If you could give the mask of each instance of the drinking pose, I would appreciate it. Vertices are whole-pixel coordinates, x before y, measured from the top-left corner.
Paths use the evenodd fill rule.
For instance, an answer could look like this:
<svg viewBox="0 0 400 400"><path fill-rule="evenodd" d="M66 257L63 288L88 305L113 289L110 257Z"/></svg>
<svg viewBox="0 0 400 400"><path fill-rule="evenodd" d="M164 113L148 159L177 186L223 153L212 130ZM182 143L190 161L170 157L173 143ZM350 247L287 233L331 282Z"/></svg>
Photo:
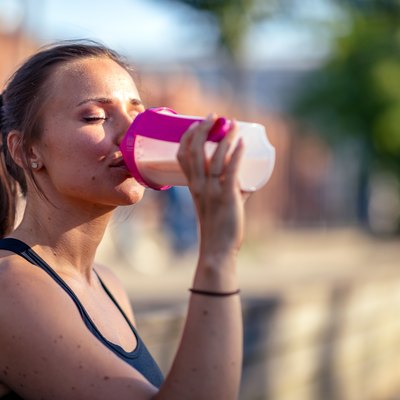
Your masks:
<svg viewBox="0 0 400 400"><path fill-rule="evenodd" d="M1 150L0 161L0 355L0 399L91 400L115 399L226 400L237 398L242 363L242 320L235 259L242 242L244 193L240 190L237 177L243 145L235 139L234 123L210 160L204 157L204 143L217 117L212 116L188 129L180 143L178 158L196 207L200 234L198 262L193 281L187 283L191 291L184 330L170 371L164 377L138 334L127 293L109 268L94 263L96 252L115 207L137 204L142 198L145 188L132 177L123 160L119 145L125 133L137 114L145 110L129 66L115 52L96 43L76 41L60 43L46 47L26 61L9 80L1 94L0 109ZM15 226L17 200L22 196L27 197L21 223Z"/></svg>

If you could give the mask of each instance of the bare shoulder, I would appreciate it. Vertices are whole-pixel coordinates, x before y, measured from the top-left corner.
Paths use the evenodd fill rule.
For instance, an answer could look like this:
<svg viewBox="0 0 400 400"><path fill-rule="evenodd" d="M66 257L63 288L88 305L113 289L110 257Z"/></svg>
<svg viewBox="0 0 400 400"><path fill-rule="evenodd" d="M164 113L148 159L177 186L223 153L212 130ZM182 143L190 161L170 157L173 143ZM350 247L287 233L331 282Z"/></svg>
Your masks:
<svg viewBox="0 0 400 400"><path fill-rule="evenodd" d="M133 324L135 324L134 316L130 300L122 282L113 271L109 268L103 265L96 264L95 268L100 277L109 290L116 300Z"/></svg>
<svg viewBox="0 0 400 400"><path fill-rule="evenodd" d="M20 295L27 298L29 290L34 290L34 288L40 286L40 282L48 281L49 278L46 275L40 268L30 263L22 257L4 250L0 250L0 296L1 302L6 301L9 296L16 297Z"/></svg>
<svg viewBox="0 0 400 400"><path fill-rule="evenodd" d="M74 311L73 305L70 300L60 288L58 284L43 270L17 255L5 255L0 253L0 325L7 328L0 330L0 343L6 341L10 340L10 333L30 324L34 325L47 316L58 312L61 306Z"/></svg>
<svg viewBox="0 0 400 400"><path fill-rule="evenodd" d="M17 393L23 398L56 398L62 400L71 398L104 400L112 398L127 399L131 398L150 399L155 393L155 389L134 369L106 348L86 327L73 301L47 273L18 256L2 253L0 259L0 382Z"/></svg>
<svg viewBox="0 0 400 400"><path fill-rule="evenodd" d="M14 306L19 307L26 302L26 307L30 308L35 306L35 299L39 300L43 297L47 298L46 307L51 307L52 303L52 296L60 300L67 298L60 289L57 283L42 269L26 260L21 256L5 251L0 251L0 311L6 307L11 310ZM19 311L22 312L21 308Z"/></svg>

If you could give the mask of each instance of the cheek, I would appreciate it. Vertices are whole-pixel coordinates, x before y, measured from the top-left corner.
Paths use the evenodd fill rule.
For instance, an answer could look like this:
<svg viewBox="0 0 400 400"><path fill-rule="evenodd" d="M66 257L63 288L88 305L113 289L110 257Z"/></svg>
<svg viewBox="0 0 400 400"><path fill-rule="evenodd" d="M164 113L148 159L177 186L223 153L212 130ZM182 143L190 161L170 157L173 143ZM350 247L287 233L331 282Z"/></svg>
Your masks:
<svg viewBox="0 0 400 400"><path fill-rule="evenodd" d="M88 135L84 130L76 131L71 135L67 130L63 130L63 135L56 136L46 135L44 137L43 144L45 151L45 156L47 160L54 160L60 162L65 159L72 167L74 163L79 162L80 165L87 164L94 161L100 162L105 159L111 150L113 145L102 132Z"/></svg>
<svg viewBox="0 0 400 400"><path fill-rule="evenodd" d="M72 151L75 151L77 156L80 157L82 162L96 160L100 162L104 160L110 152L112 148L113 144L103 136L99 137L93 136L80 136L78 141L76 141L75 146L72 146Z"/></svg>

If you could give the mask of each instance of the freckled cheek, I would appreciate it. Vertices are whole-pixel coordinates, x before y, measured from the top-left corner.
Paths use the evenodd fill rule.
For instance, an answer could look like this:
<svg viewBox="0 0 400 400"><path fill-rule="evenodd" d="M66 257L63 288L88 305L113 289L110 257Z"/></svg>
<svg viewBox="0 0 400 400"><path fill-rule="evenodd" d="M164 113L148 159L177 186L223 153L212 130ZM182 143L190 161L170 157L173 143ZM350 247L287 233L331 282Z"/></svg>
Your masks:
<svg viewBox="0 0 400 400"><path fill-rule="evenodd" d="M82 153L86 154L87 157L92 157L100 161L104 160L108 156L112 150L113 144L108 140L104 137L82 137L79 145L81 147Z"/></svg>
<svg viewBox="0 0 400 400"><path fill-rule="evenodd" d="M110 136L103 128L90 126L78 127L75 123L68 123L68 121L61 121L57 119L55 122L53 121L44 129L42 139L49 147L56 148L63 150L70 149L77 151L80 149L90 153L100 155L106 153L112 145L112 140Z"/></svg>
<svg viewBox="0 0 400 400"><path fill-rule="evenodd" d="M90 163L94 161L100 163L106 160L111 150L111 146L104 142L97 142L93 140L82 140L76 141L70 140L72 141L62 144L58 144L53 147L54 153L62 157L66 157L72 159L78 159L82 164Z"/></svg>

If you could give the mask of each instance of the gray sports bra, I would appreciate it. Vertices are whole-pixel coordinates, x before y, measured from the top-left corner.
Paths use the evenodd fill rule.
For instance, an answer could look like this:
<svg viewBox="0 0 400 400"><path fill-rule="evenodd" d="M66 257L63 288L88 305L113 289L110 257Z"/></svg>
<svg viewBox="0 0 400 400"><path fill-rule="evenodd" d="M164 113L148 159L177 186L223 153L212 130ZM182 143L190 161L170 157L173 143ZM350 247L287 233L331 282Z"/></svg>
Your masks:
<svg viewBox="0 0 400 400"><path fill-rule="evenodd" d="M137 340L137 346L133 351L127 352L120 346L111 342L104 337L98 329L74 292L58 274L35 252L26 244L19 240L10 238L0 239L0 249L11 251L19 255L34 265L42 269L48 273L70 297L74 302L79 311L84 323L91 333L109 349L119 357L141 373L146 379L156 387L160 387L163 381L163 376L158 366L154 360L132 324L109 290L98 275L96 274L104 290L119 310L129 325ZM9 400L22 399L16 393L12 392L0 398L0 400Z"/></svg>

